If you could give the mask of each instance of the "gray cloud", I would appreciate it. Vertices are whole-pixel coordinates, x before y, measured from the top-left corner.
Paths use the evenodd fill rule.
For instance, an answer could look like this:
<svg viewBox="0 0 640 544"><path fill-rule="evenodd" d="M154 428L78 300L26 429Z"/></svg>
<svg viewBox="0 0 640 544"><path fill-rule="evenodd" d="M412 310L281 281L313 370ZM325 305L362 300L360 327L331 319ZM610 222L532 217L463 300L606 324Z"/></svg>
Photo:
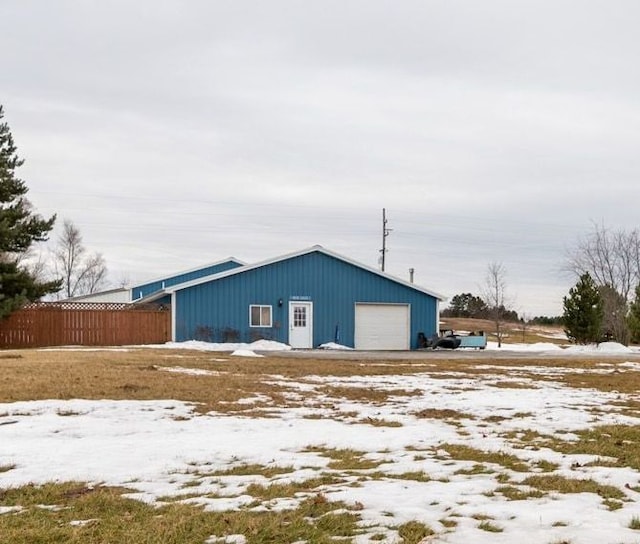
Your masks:
<svg viewBox="0 0 640 544"><path fill-rule="evenodd" d="M503 261L521 310L531 313L559 313L561 298L573 281L560 273L564 252L593 220L622 228L635 228L638 218L631 204L637 199L640 75L636 67L640 44L636 28L640 6L634 1L416 1L230 2L25 1L0 4L0 45L6 53L0 60L5 113L26 163L21 172L39 211L73 219L91 247L104 253L113 273L140 279L231 255L253 261L318 243L375 266L378 254L381 207L387 207L394 231L389 239L388 270L404 277L413 266L419 282L446 295L477 290L489 261Z"/></svg>

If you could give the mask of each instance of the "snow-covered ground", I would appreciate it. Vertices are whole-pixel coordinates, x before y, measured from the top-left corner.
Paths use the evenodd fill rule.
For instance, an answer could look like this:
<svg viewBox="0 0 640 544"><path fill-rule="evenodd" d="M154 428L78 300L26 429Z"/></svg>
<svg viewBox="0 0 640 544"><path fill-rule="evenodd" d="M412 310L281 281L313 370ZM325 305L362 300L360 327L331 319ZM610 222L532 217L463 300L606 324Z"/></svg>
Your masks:
<svg viewBox="0 0 640 544"><path fill-rule="evenodd" d="M186 499L212 510L236 509L256 501L245 492L250 482L264 484L306 480L332 471L346 480L321 489L329 500L361 505L362 524L371 530L353 541L364 544L372 534L387 534L389 543L397 541L393 527L414 519L430 525L438 534L428 542L445 543L608 543L615 544L640 542L640 533L627 527L633 517L640 517L640 493L631 490L640 483L640 472L625 467L585 466L594 456L561 454L548 449L516 448L505 433L529 429L570 439L565 433L606 423L640 424L640 420L621 413L618 404L627 395L567 387L552 378L564 372L640 372L638 362L618 363L604 362L591 370L516 366L505 376L496 366L479 364L483 375L424 372L408 375L333 377L309 376L295 380L273 375L270 380L288 387L292 400L306 400L287 409L270 408L270 418L238 417L218 413L198 414L190 403L173 400L138 401L52 400L0 404L0 466L15 467L0 473L0 488L36 482L77 480L124 486L136 490L133 497L150 502L187 492L200 495ZM530 474L490 465L495 472L487 474L462 474L459 470L472 468L475 462L454 460L441 448L445 443L470 446L485 451L510 453L530 464L532 473L540 472L534 463L543 460L559 464L555 473L573 479L591 479L621 489L629 499L617 510L609 510L598 495L591 493L568 494L550 493L541 498L510 501L494 492L500 485L495 476L501 472L517 483ZM382 461L372 472L386 474L355 482L359 476L326 468L330 460L314 447L361 450L369 459ZM416 391L420 394L391 396L384 404L327 397L321 389L328 385L353 388ZM293 471L268 478L261 476L205 476L243 464L293 467ZM451 421L419 417L417 413L428 409L451 410L470 416ZM259 508L288 508L296 505L301 497L266 501ZM478 529L478 518L486 516L504 531L495 533ZM393 477L411 472L425 472L429 482ZM177 366L163 370L197 375L206 371ZM367 421L387 421L399 426L374 426ZM455 520L458 526L448 529L441 520ZM13 515L0 501L0 515ZM244 399L246 403L265 400L264 396ZM240 351L253 346L233 346Z"/></svg>
<svg viewBox="0 0 640 544"><path fill-rule="evenodd" d="M514 351L545 352L553 352L553 354L569 354L592 355L622 355L627 354L640 353L640 347L636 346L625 346L616 342L603 342L599 344L577 345L567 345L561 346L557 344L544 342L532 343L503 343L499 349L497 342L488 341L486 349L491 350Z"/></svg>

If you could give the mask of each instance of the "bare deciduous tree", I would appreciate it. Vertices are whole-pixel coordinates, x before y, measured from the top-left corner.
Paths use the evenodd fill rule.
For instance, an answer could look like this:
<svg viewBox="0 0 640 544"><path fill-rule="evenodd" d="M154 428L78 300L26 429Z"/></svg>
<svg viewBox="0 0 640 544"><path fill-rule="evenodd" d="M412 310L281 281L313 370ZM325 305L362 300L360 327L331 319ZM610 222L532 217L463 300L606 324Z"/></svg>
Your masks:
<svg viewBox="0 0 640 544"><path fill-rule="evenodd" d="M28 270L30 275L38 281L43 282L48 280L48 270L47 263L40 248L36 249L32 246L22 253L12 255L18 265Z"/></svg>
<svg viewBox="0 0 640 544"><path fill-rule="evenodd" d="M603 314L602 329L602 336L606 339L613 339L627 346L630 339L630 331L627 319L628 310L629 306L623 296L610 286L606 285L598 288L599 293L602 301Z"/></svg>
<svg viewBox="0 0 640 544"><path fill-rule="evenodd" d="M117 279L114 282L115 285L120 288L124 288L130 285L131 284L131 280L128 274L126 273L121 273Z"/></svg>
<svg viewBox="0 0 640 544"><path fill-rule="evenodd" d="M576 247L569 251L567 255L566 269L577 277L588 272L598 286L609 286L622 296L628 302L640 280L640 232L636 229L631 231L621 230L614 231L594 223L592 232L578 241Z"/></svg>
<svg viewBox="0 0 640 544"><path fill-rule="evenodd" d="M63 288L60 295L70 297L94 293L106 284L107 267L103 256L99 253L88 254L83 244L80 230L69 220L65 219L63 223L63 229L57 240L57 245L53 251L55 273L63 278Z"/></svg>
<svg viewBox="0 0 640 544"><path fill-rule="evenodd" d="M526 333L528 329L530 323L530 318L527 313L521 313L520 316L520 326L522 333L522 342L525 343L526 339Z"/></svg>
<svg viewBox="0 0 640 544"><path fill-rule="evenodd" d="M636 229L629 231L623 229L613 230L594 223L592 232L578 241L575 247L568 252L565 269L577 276L587 273L591 276L598 287L603 300L603 334L625 344L629 342L630 334L627 318L628 308L631 303L636 288L640 282L640 231Z"/></svg>
<svg viewBox="0 0 640 544"><path fill-rule="evenodd" d="M511 301L507 294L506 270L502 263L492 262L488 266L484 284L482 287L482 298L488 308L488 317L494 324L495 329L494 333L497 339L498 347L501 347L504 336L504 330L503 325L505 320L505 316L508 312Z"/></svg>

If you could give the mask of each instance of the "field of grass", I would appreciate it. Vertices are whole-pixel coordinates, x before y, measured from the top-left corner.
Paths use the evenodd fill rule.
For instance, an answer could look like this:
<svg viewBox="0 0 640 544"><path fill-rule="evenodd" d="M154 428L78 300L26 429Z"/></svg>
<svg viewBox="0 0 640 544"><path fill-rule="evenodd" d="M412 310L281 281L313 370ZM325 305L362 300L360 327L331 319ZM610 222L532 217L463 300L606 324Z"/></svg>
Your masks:
<svg viewBox="0 0 640 544"><path fill-rule="evenodd" d="M585 520L596 520L617 543L636 542L640 516L640 397L640 366L629 362L629 357L535 359L429 357L407 360L312 359L271 356L259 359L185 350L135 349L127 350L29 350L0 353L0 542L53 544L59 542L98 543L111 542L187 544L377 542L416 544L420 542L573 542L602 541ZM172 446L172 436L166 435L166 456L175 465L149 477L132 454L130 476L114 480L64 478L74 467L51 466L51 480L30 452L18 457L12 441L21 439L20 426L42 424L42 443L63 433L69 446L92 439L84 424L95 424L96 436L106 433L100 410L107 401L186 402L180 409L167 408L157 420L185 443ZM231 446L223 435L197 455L190 452L187 437L198 436L198 428L219 429L224 424L247 437ZM115 425L117 439L139 445L153 440L153 421L137 436L123 419L121 435ZM132 405L131 422L137 422L154 404L144 404L138 417ZM282 433L270 448L263 444L276 433ZM80 406L74 398L93 402Z"/></svg>

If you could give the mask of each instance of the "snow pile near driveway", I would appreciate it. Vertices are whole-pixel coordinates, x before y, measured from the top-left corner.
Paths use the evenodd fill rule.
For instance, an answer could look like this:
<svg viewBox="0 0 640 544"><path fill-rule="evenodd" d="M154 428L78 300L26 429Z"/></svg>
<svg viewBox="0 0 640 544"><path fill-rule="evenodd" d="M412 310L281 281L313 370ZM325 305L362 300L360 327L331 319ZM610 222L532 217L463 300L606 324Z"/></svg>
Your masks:
<svg viewBox="0 0 640 544"><path fill-rule="evenodd" d="M639 350L629 347L628 347L616 342L603 342L599 344L579 345L574 345L567 347L565 351L569 353L578 353L582 354L587 353L625 354L637 352Z"/></svg>
<svg viewBox="0 0 640 544"><path fill-rule="evenodd" d="M332 350L353 350L353 348L333 342L330 342L319 345L319 349Z"/></svg>
<svg viewBox="0 0 640 544"><path fill-rule="evenodd" d="M599 344L579 345L573 345L565 347L556 344L543 342L529 344L519 343L503 343L501 348L498 348L497 342L489 341L486 348L488 350L512 351L525 352L554 352L554 354L605 355L610 355L640 353L640 346L628 347L616 342L603 342Z"/></svg>

